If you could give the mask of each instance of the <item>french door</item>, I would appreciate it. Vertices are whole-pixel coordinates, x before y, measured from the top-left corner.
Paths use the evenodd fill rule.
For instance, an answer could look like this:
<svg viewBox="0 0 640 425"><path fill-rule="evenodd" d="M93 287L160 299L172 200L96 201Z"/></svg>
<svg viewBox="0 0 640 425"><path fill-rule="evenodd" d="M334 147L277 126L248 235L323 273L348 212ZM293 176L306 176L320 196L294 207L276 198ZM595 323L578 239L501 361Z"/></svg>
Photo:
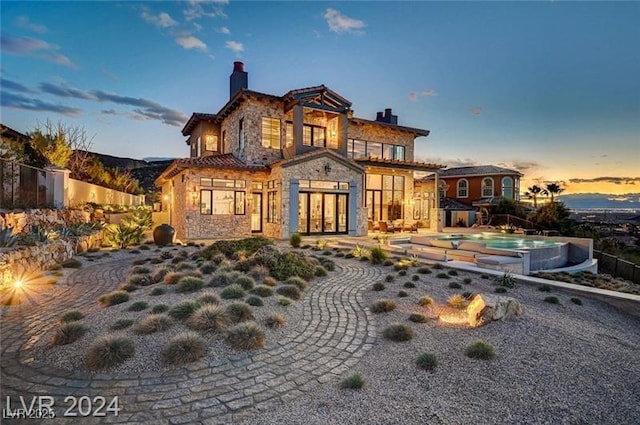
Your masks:
<svg viewBox="0 0 640 425"><path fill-rule="evenodd" d="M347 233L348 229L348 194L340 193L315 193L303 192L299 194L298 232L302 234L318 234Z"/></svg>
<svg viewBox="0 0 640 425"><path fill-rule="evenodd" d="M262 233L262 193L252 193L252 198L251 227L251 233Z"/></svg>

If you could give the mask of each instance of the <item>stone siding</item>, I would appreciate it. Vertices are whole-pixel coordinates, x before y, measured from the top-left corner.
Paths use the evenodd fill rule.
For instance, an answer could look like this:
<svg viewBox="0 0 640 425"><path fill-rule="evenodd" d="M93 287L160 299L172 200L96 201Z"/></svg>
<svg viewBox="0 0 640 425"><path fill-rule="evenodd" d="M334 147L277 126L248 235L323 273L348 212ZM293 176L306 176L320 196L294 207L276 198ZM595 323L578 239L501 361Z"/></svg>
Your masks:
<svg viewBox="0 0 640 425"><path fill-rule="evenodd" d="M76 223L86 223L90 221L90 213L82 210L71 210L67 209L63 210L37 209L21 212L14 212L0 213L0 227L12 227L14 235L28 229L32 226L35 225L47 228L58 227L64 227Z"/></svg>
<svg viewBox="0 0 640 425"><path fill-rule="evenodd" d="M405 161L414 161L414 135L408 132L396 130L378 125L372 124L356 125L350 122L348 129L348 138L399 145L405 145Z"/></svg>

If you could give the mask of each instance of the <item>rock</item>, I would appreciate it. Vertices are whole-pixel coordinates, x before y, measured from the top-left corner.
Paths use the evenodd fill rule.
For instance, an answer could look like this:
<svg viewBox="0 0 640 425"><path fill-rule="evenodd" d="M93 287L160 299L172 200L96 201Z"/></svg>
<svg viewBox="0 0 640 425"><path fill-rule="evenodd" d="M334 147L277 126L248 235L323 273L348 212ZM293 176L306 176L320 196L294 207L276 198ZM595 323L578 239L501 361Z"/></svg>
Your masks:
<svg viewBox="0 0 640 425"><path fill-rule="evenodd" d="M477 294L472 300L467 309L469 322L471 326L479 326L491 321L501 320L516 315L521 315L523 311L519 301L513 298L509 297L484 294Z"/></svg>

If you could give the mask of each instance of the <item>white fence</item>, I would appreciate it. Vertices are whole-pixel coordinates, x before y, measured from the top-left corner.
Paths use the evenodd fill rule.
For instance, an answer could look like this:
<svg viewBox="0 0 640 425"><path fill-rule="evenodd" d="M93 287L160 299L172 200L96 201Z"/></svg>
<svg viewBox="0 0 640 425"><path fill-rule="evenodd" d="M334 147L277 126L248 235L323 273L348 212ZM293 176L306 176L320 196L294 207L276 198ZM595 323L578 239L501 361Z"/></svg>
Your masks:
<svg viewBox="0 0 640 425"><path fill-rule="evenodd" d="M67 192L68 206L74 206L84 202L91 202L99 204L103 204L127 206L136 206L144 204L144 195L134 195L74 179L68 178L68 192Z"/></svg>

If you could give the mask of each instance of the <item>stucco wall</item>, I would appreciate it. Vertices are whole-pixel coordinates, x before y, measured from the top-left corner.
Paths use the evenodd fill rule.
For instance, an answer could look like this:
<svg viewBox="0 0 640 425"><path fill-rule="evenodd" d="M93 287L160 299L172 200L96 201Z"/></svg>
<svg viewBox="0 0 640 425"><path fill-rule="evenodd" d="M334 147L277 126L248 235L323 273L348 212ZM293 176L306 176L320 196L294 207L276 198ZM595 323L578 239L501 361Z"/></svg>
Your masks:
<svg viewBox="0 0 640 425"><path fill-rule="evenodd" d="M493 196L498 197L502 195L502 178L508 176L504 175L493 175L491 176L476 176L466 177L462 176L458 177L440 177L449 186L446 193L446 197L459 200L458 201L467 205L471 205L475 201L483 198L486 196L482 196L482 180L487 177L493 178L494 183ZM464 179L468 180L469 196L466 198L457 198L457 185L459 180ZM517 190L517 181L519 177L515 175L509 175L513 180L514 199L518 197Z"/></svg>
<svg viewBox="0 0 640 425"><path fill-rule="evenodd" d="M83 202L92 202L100 204L121 205L130 206L144 205L144 195L134 195L85 182L69 178L68 181L68 190L67 194L70 206L75 206Z"/></svg>

